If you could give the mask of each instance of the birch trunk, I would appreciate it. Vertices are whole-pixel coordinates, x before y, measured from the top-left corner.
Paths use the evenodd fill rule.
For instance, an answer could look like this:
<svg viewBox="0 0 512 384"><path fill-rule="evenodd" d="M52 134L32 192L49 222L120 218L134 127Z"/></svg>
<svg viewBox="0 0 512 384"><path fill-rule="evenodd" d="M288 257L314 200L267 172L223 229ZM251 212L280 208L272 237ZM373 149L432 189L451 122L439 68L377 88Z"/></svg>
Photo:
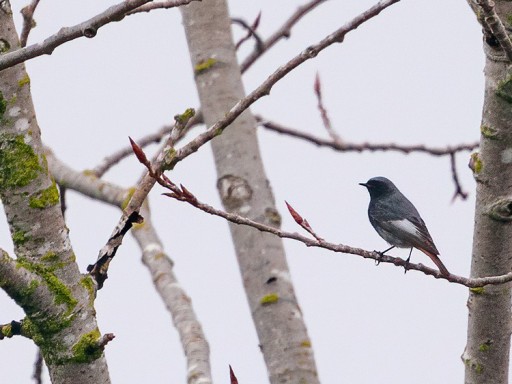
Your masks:
<svg viewBox="0 0 512 384"><path fill-rule="evenodd" d="M485 93L481 129L480 153L473 154L471 163L477 185L475 221L471 270L471 277L482 277L509 273L512 269L512 73L510 62L503 53L498 43L485 30L484 49L486 54L485 75ZM466 366L465 377L465 384L507 384L508 380L511 325L511 282L503 285L493 286L470 290L468 302L469 313L467 346L462 357ZM507 20L512 12L512 3L508 1L496 1L496 10L503 20Z"/></svg>
<svg viewBox="0 0 512 384"><path fill-rule="evenodd" d="M30 80L22 64L0 71L0 194L15 248L16 260L3 252L0 261L0 285L24 311L26 315L17 330L6 328L2 330L5 336L20 334L33 340L40 348L54 384L80 383L84 384L111 383L94 311L95 287L91 278L80 274L60 208L58 190L48 171L30 91ZM0 54L20 48L8 0L0 1ZM5 322L13 319L1 319Z"/></svg>
<svg viewBox="0 0 512 384"><path fill-rule="evenodd" d="M231 233L246 293L271 383L319 383L313 353L302 314L296 299L281 239L248 227L230 224ZM225 115L245 94L231 33L230 19L226 2L222 0L210 0L181 7L187 39L202 111L206 125L210 126ZM226 210L271 225L280 226L280 217L275 207L274 198L264 171L257 140L255 119L249 111L245 111L224 133L212 141L212 145L218 177L218 190Z"/></svg>

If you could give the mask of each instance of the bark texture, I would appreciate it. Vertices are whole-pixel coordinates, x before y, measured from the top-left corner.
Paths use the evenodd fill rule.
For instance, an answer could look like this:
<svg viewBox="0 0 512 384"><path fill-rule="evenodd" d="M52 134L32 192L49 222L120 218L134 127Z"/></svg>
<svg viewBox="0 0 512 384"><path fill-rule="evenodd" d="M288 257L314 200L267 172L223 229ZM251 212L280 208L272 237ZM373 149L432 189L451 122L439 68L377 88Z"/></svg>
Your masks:
<svg viewBox="0 0 512 384"><path fill-rule="evenodd" d="M472 155L471 165L477 184L476 208L471 271L471 277L480 277L505 274L512 270L512 72L510 64L499 43L490 33L484 21L484 49L486 54L485 77L485 95L482 119L480 152ZM471 289L468 301L469 316L467 345L462 357L466 367L465 384L507 384L508 380L511 325L511 282L502 285ZM512 11L512 3L508 1L496 1L496 10L501 19L507 22ZM480 15L478 6L473 2L472 6Z"/></svg>
<svg viewBox="0 0 512 384"><path fill-rule="evenodd" d="M229 224L244 286L266 364L271 383L318 383L317 374L311 344L294 291L281 239L248 227ZM200 3L195 3L181 8L185 30L205 123L210 126L223 117L245 94L231 33L230 19L226 2L222 0L211 0ZM264 171L256 134L256 121L248 109L241 115L218 137L211 141L218 175L218 190L226 210L274 226L279 226L281 219L275 207L274 198Z"/></svg>
<svg viewBox="0 0 512 384"><path fill-rule="evenodd" d="M58 190L48 171L30 91L30 80L22 64L0 71L0 194L11 233L17 258L13 259L3 252L0 262L0 285L24 310L26 316L22 321L21 334L30 338L39 346L54 384L73 383L106 383L110 382L96 321L94 308L95 288L91 278L80 274L60 208ZM19 43L8 1L0 1L0 54L19 49Z"/></svg>

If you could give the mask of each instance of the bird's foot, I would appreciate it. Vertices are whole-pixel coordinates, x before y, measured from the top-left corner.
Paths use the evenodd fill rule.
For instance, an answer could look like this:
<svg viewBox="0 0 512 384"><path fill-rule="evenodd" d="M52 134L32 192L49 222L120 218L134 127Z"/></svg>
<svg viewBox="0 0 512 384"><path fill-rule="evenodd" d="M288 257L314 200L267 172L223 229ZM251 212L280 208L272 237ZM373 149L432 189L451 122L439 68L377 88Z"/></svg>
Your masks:
<svg viewBox="0 0 512 384"><path fill-rule="evenodd" d="M375 260L375 265L378 266L381 262L383 255L384 257L384 252L379 252L381 251L374 250L374 252L378 254L378 255Z"/></svg>

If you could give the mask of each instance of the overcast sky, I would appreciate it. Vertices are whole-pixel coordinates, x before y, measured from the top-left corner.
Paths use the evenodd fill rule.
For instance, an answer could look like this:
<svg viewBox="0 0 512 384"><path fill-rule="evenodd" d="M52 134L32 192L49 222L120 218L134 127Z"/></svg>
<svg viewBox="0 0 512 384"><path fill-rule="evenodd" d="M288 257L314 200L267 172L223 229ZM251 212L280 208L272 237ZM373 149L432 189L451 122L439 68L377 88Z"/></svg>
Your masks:
<svg viewBox="0 0 512 384"><path fill-rule="evenodd" d="M465 1L403 0L348 35L343 44L332 46L290 74L273 88L271 95L254 104L252 110L270 120L326 138L312 89L316 72L321 75L324 100L334 127L345 141L443 146L478 141L483 93L483 57L480 27ZM375 266L371 260L307 247L287 239L285 245L295 287L314 349L320 380L324 383L463 383L464 366L460 358L465 346L467 323L467 288L388 265ZM78 171L95 167L104 156L128 144L127 137L139 138L170 123L174 115L199 104L178 9L131 16L100 29L95 39L78 39L56 49L53 54L27 62L33 98L43 140L63 160ZM470 265L475 189L466 151L457 156L458 175L470 198L450 203L454 192L448 157L435 158L424 154L373 153L344 154L262 130L258 131L267 172L283 219L283 230L301 231L284 210L284 199L290 202L325 240L373 250L384 250L387 245L374 231L367 219L368 192L357 184L377 175L389 177L419 209L449 271L467 277ZM214 382L228 383L228 364L232 365L241 384L266 383L266 371L244 294L226 222L163 196L157 186L150 197L154 223L175 265L175 274L189 294L210 344ZM176 332L140 258L140 251L128 236L110 267L109 278L96 301L99 330L117 335L105 350L113 383L185 383L185 362ZM330 0L306 17L293 31L290 40L283 41L264 56L244 77L246 92L255 88L276 68L374 3L366 0ZM93 261L119 219L120 211L69 191L67 218L71 239L82 272ZM38 42L65 26L72 26L104 10L112 1L44 0L36 11L37 24L28 43ZM184 184L202 200L220 208L210 148L204 147L169 174L174 181ZM251 21L262 11L259 33L266 38L303 2L287 0L230 1L231 15ZM31 342L18 337L0 342L3 383L29 383L36 350ZM143 167L130 157L104 177L127 188L136 182ZM22 319L22 311L1 291L0 296L0 323ZM5 220L0 220L0 246L12 253L12 244ZM426 256L415 250L411 260L434 266ZM17 0L12 3L20 31L20 9L26 2ZM248 41L238 56L243 59L254 45ZM409 251L400 249L391 254L405 258ZM244 33L235 25L235 37ZM202 131L197 127L188 138Z"/></svg>

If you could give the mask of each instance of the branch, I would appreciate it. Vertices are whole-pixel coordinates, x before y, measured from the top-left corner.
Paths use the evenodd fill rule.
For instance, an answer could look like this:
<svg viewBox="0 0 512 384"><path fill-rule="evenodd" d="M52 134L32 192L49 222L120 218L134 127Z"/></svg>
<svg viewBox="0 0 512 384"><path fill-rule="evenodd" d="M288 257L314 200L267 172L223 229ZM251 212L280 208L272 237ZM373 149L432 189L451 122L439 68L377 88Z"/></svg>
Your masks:
<svg viewBox="0 0 512 384"><path fill-rule="evenodd" d="M193 1L203 1L201 0L164 0L164 1L148 3L141 6L133 10L126 13L127 16L132 15L138 13L149 12L153 10L160 9L168 9L188 4Z"/></svg>
<svg viewBox="0 0 512 384"><path fill-rule="evenodd" d="M294 14L272 35L260 45L256 46L254 51L240 64L242 74L262 55L283 38L290 38L292 27L303 17L326 0L313 0L308 3L298 8Z"/></svg>
<svg viewBox="0 0 512 384"><path fill-rule="evenodd" d="M460 196L462 200L466 200L468 196L468 193L463 190L458 177L456 166L456 162L455 153L451 153L450 156L451 169L452 173L452 178L455 185L455 189L456 189L452 199L452 203L459 196Z"/></svg>
<svg viewBox="0 0 512 384"><path fill-rule="evenodd" d="M272 74L258 87L245 97L238 101L224 117L186 145L177 150L175 154L166 166L171 169L179 162L196 151L203 145L222 133L226 127L230 125L240 114L261 98L270 94L272 87L289 73L296 68L305 62L315 57L322 51L334 43L341 43L347 33L354 30L365 22L376 16L382 11L400 0L382 0L377 3L316 44L312 45L286 63L285 65L281 66Z"/></svg>
<svg viewBox="0 0 512 384"><path fill-rule="evenodd" d="M139 210L150 191L154 185L155 181L151 175L157 175L163 172L167 168L170 161L169 157L173 157L175 143L182 133L190 119L194 116L195 112L193 109L188 109L181 115L175 115L176 122L170 135L164 147L155 160L151 163L147 159L139 146L130 138L133 149L139 160L147 166L149 171L144 175L138 183L120 219L106 244L100 251L97 260L94 264L88 266L87 270L98 283L98 289L102 288L104 282L108 277L108 269L110 262L114 257L126 234L130 229L134 223L141 223L144 219L138 214Z"/></svg>
<svg viewBox="0 0 512 384"><path fill-rule="evenodd" d="M415 270L434 277L437 279L442 279L471 288L480 288L486 285L497 285L506 283L512 281L512 272L499 276L495 276L479 278L468 278L452 274L445 276L439 270L428 267L420 263L416 264L411 264L400 258L384 255L375 251L370 251L341 244L336 244L325 241L315 234L314 239L295 233L283 231L277 228L260 223L238 215L220 210L202 202L186 188L182 185L179 187L168 179L165 175L161 175L156 181L165 188L171 191L171 193L164 193L164 195L189 204L209 214L223 218L228 221L235 224L250 226L262 232L270 233L282 238L292 239L301 242L309 247L314 247L323 248L334 252L352 254L381 263L383 262L406 268L409 270ZM297 223L306 221L294 210L293 210L295 214L292 215ZM297 214L300 219L296 219Z"/></svg>
<svg viewBox="0 0 512 384"><path fill-rule="evenodd" d="M165 252L163 245L153 226L150 213L149 204L145 203L141 208L141 213L144 218L144 225L135 227L132 233L142 252L142 260L148 269L156 289L171 315L175 326L178 332L187 361L190 375L194 374L198 380L203 379L205 383L211 382L209 351L209 346L200 324L195 314L190 298L180 284L173 271L173 262ZM50 171L59 185L64 185L68 188L95 199L121 208L127 204L133 190L127 190L102 180L88 173L78 172L71 169L55 157L53 153L46 148L45 152Z"/></svg>
<svg viewBox="0 0 512 384"><path fill-rule="evenodd" d="M262 127L275 132L304 140L321 147L327 147L340 152L361 152L368 151L372 152L379 151L394 151L408 154L414 152L426 153L435 156L444 156L454 154L461 151L471 151L479 147L479 142L468 144L462 144L454 146L440 147L430 147L423 145L413 145L409 146L392 143L380 144L360 143L362 144L339 142L328 139L324 139L307 133L296 130L292 128L286 127L274 122L266 120L260 116L256 116L257 121Z"/></svg>
<svg viewBox="0 0 512 384"><path fill-rule="evenodd" d="M23 25L22 30L20 34L20 43L21 47L25 47L26 45L29 34L32 28L36 27L36 23L33 17L35 11L37 7L40 0L32 0L31 4L28 5L21 9L21 13L23 17Z"/></svg>
<svg viewBox="0 0 512 384"><path fill-rule="evenodd" d="M319 74L317 73L315 78L314 87L315 94L317 98L317 103L318 101L317 107L319 110L322 120L324 126L327 131L333 142L342 143L343 140L341 138L332 127L327 111L323 104L321 85Z"/></svg>
<svg viewBox="0 0 512 384"><path fill-rule="evenodd" d="M42 378L43 362L43 358L41 352L41 351L38 347L37 352L36 359L34 363L34 369L32 377L36 383L37 384L42 384L43 382Z"/></svg>
<svg viewBox="0 0 512 384"><path fill-rule="evenodd" d="M4 54L0 56L0 71L25 61L45 54L51 55L55 48L69 41L82 37L92 38L96 36L98 29L109 23L122 20L127 13L152 0L126 0L118 4L110 7L106 10L90 19L74 26L61 28L59 32L47 38L42 42ZM174 6L187 4L193 1L201 1L199 0L177 0Z"/></svg>
<svg viewBox="0 0 512 384"><path fill-rule="evenodd" d="M4 324L0 324L0 340L3 340L5 338L11 338L14 336L19 335L26 336L23 331L22 325L22 321L14 321L14 320L9 323Z"/></svg>
<svg viewBox="0 0 512 384"><path fill-rule="evenodd" d="M238 50L243 43L252 37L254 37L256 44L256 51L263 51L263 42L261 38L256 31L259 25L261 17L261 11L251 25L250 25L242 19L238 18L231 18L232 23L238 24L247 30L247 34L236 43L235 49Z"/></svg>
<svg viewBox="0 0 512 384"><path fill-rule="evenodd" d="M125 158L134 154L132 145L129 145L104 158L101 163L92 169L91 172L99 178L100 178L109 170ZM174 127L174 125L169 125L161 128L158 132L149 134L137 140L138 145L142 148L154 143L159 143L166 135L170 134ZM184 129L181 130L179 135L176 139L176 143L180 141L191 128L202 123L202 116L201 111L197 111L195 115L189 120Z"/></svg>
<svg viewBox="0 0 512 384"><path fill-rule="evenodd" d="M480 19L482 23L484 23L487 28L484 28L490 30L495 39L499 42L499 44L503 50L509 61L512 61L512 42L505 27L502 22L500 18L497 14L494 8L495 4L493 0L476 0L476 4L478 4L482 12Z"/></svg>

